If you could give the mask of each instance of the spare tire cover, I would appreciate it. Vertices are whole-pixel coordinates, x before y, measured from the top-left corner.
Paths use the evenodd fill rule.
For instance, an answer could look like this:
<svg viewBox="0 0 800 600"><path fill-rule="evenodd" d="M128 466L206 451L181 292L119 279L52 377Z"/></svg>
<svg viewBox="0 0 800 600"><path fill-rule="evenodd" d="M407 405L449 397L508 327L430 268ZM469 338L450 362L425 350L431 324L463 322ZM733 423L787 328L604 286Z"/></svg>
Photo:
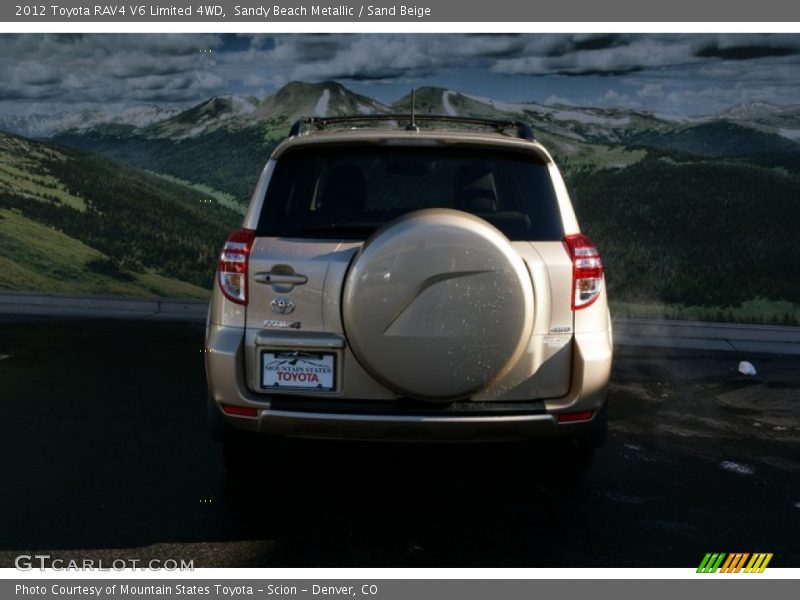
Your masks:
<svg viewBox="0 0 800 600"><path fill-rule="evenodd" d="M342 310L345 333L354 355L371 375L401 395L422 400L441 401L465 398L505 374L521 356L530 337L533 320L533 289L527 268L506 237L486 221L462 211L443 209L430 209L408 213L377 231L355 256L345 281Z"/></svg>

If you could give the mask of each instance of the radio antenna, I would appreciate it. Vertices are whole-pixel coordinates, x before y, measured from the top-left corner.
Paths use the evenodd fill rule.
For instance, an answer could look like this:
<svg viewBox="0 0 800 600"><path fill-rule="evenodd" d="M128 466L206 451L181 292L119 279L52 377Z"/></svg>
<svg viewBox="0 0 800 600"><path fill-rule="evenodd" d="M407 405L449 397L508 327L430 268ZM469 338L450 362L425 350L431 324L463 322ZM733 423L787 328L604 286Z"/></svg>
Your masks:
<svg viewBox="0 0 800 600"><path fill-rule="evenodd" d="M415 88L412 88L411 93L410 121L405 130L412 131L418 131L419 129L415 121Z"/></svg>

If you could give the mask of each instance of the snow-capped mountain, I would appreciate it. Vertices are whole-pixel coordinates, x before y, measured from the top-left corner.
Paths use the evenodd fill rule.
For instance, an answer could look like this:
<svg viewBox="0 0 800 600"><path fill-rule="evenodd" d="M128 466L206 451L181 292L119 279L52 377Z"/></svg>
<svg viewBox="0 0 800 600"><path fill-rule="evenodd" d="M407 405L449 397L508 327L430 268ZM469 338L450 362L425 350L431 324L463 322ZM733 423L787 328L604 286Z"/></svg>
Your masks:
<svg viewBox="0 0 800 600"><path fill-rule="evenodd" d="M66 131L86 131L94 127L105 124L124 125L136 128L142 128L154 123L167 119L179 113L179 108L168 108L152 106L134 106L120 110L91 108L87 108L76 111L64 111L53 114L37 113L21 115L0 115L0 130L11 132L31 138L49 138Z"/></svg>

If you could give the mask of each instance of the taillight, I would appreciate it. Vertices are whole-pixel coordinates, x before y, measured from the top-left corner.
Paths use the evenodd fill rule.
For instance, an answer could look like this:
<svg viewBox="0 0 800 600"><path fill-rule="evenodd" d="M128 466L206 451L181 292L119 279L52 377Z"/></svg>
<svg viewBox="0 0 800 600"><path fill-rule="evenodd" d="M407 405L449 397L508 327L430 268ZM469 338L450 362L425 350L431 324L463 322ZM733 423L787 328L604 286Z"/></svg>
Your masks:
<svg viewBox="0 0 800 600"><path fill-rule="evenodd" d="M255 231L248 229L236 229L229 235L221 251L217 269L220 288L226 298L239 304L247 305L247 284L248 262L250 250L255 237Z"/></svg>
<svg viewBox="0 0 800 600"><path fill-rule="evenodd" d="M592 304L599 296L602 289L603 277L603 267L599 253L592 241L585 234L572 234L565 237L564 242L573 262L572 310L576 310L584 308Z"/></svg>

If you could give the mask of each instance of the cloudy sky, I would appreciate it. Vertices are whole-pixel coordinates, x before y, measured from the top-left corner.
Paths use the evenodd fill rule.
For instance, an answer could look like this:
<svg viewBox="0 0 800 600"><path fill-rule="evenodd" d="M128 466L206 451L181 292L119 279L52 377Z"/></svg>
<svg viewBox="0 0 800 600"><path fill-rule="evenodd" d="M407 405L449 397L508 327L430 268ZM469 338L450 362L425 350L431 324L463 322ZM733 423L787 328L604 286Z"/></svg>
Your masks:
<svg viewBox="0 0 800 600"><path fill-rule="evenodd" d="M744 102L760 101L778 104L800 104L800 34L693 34L647 35L623 34L535 34L513 35L455 34L357 34L304 35L124 34L58 35L0 34L0 113L8 115L69 111L92 106L121 109L136 105L189 105L214 95L245 94L263 97L291 80L320 81L334 78L353 90L385 102L396 100L415 86L436 85L509 102L531 101L607 107L626 107L680 115L710 114Z"/></svg>

